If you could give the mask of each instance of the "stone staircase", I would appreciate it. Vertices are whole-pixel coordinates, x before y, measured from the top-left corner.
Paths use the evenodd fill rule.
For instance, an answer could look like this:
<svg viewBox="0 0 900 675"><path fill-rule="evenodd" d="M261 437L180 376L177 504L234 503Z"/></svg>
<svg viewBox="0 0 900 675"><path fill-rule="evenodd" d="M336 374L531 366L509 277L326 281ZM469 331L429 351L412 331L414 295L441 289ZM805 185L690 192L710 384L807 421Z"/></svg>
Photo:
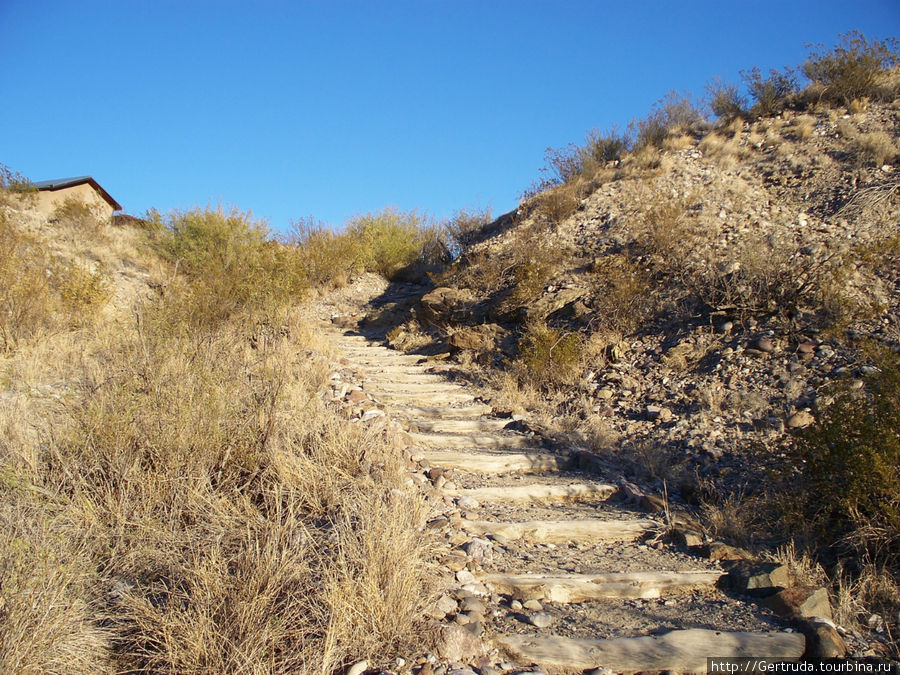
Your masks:
<svg viewBox="0 0 900 675"><path fill-rule="evenodd" d="M603 669L626 673L653 671L706 672L708 657L764 657L782 660L797 660L805 653L805 638L753 604L727 595L716 586L725 572L715 564L662 543L665 523L612 499L620 486L572 469L570 458L547 451L537 437L506 428L510 420L496 419L471 391L444 378L426 359L400 354L356 334L334 332L335 341L342 356L365 377L364 391L408 429L406 439L424 489L437 492L438 503L454 507L454 512L428 522L447 540L447 573L455 581L448 586L446 621L478 637L510 665L573 670Z"/></svg>

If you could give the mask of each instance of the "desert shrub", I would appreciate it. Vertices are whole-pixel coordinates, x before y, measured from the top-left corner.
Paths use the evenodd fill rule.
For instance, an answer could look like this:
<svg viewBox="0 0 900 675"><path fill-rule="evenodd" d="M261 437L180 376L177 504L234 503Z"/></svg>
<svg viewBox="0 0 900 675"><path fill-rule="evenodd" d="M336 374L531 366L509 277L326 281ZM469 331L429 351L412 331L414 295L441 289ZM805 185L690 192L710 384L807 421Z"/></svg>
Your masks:
<svg viewBox="0 0 900 675"><path fill-rule="evenodd" d="M655 104L648 116L634 123L636 133L635 148L650 146L660 148L671 132L687 132L703 121L703 117L700 111L693 101L690 94L672 91Z"/></svg>
<svg viewBox="0 0 900 675"><path fill-rule="evenodd" d="M707 104L714 115L724 121L735 119L746 115L747 102L746 97L741 94L736 84L723 81L719 78L715 78L706 85L707 97Z"/></svg>
<svg viewBox="0 0 900 675"><path fill-rule="evenodd" d="M22 199L28 199L37 192L30 180L0 163L0 208Z"/></svg>
<svg viewBox="0 0 900 675"><path fill-rule="evenodd" d="M569 182L552 187L537 195L534 199L534 213L549 224L558 225L578 210L581 204L579 187L573 182Z"/></svg>
<svg viewBox="0 0 900 675"><path fill-rule="evenodd" d="M826 551L843 555L850 554L868 562L889 565L895 575L900 573L900 482L900 360L893 354L879 354L877 373L867 378L864 391L836 390L834 403L820 412L817 422L794 440L793 456L800 475L793 478L799 488L789 507L790 516L808 523L815 545Z"/></svg>
<svg viewBox="0 0 900 675"><path fill-rule="evenodd" d="M821 87L823 98L830 102L849 106L855 99L870 98L893 98L895 93L882 87L884 72L900 63L897 39L889 39L870 42L863 34L857 31L851 31L839 36L840 43L827 51L822 44L811 50L807 60L802 67L803 72L812 83Z"/></svg>
<svg viewBox="0 0 900 675"><path fill-rule="evenodd" d="M654 300L652 290L651 275L644 266L622 254L612 254L595 259L591 267L592 280L595 290L593 294L596 322L595 328L605 333L627 334L636 328L652 310Z"/></svg>
<svg viewBox="0 0 900 675"><path fill-rule="evenodd" d="M878 131L854 135L852 143L857 162L861 165L873 165L877 167L892 163L900 153L894 139L884 132Z"/></svg>
<svg viewBox="0 0 900 675"><path fill-rule="evenodd" d="M23 343L38 337L44 332L87 324L94 319L98 310L105 305L110 296L108 277L102 268L89 269L74 261L63 262L51 255L46 246L39 238L21 231L11 223L6 213L0 212L0 279L0 352L10 352Z"/></svg>
<svg viewBox="0 0 900 675"><path fill-rule="evenodd" d="M183 325L185 329L209 328L239 312L265 313L289 303L301 293L305 285L304 275L295 250L268 239L268 231L264 223L255 220L246 212L204 209L172 213L157 240L161 251L187 279L188 283L169 287L173 296L165 306L169 321Z"/></svg>
<svg viewBox="0 0 900 675"><path fill-rule="evenodd" d="M111 292L108 275L102 267L91 269L73 261L66 264L56 264L53 268L53 272L56 289L62 302L61 307L67 315L70 325L82 325L90 321L99 309L104 306L111 296Z"/></svg>
<svg viewBox="0 0 900 675"><path fill-rule="evenodd" d="M723 251L710 250L700 264L688 263L680 267L677 274L690 292L711 309L746 315L776 314L786 318L797 316L804 310L819 310L822 306L824 293L831 285L839 259L833 255L815 256L802 255L787 245L773 245L761 239L737 250Z"/></svg>
<svg viewBox="0 0 900 675"><path fill-rule="evenodd" d="M442 226L447 240L448 251L452 259L457 259L464 249L478 241L484 231L485 227L493 221L492 213L490 208L477 209L471 208L457 210Z"/></svg>
<svg viewBox="0 0 900 675"><path fill-rule="evenodd" d="M53 288L46 273L50 263L50 257L37 239L21 232L11 224L5 213L0 210L0 267L0 350L11 351L23 340L33 337L51 324L54 301Z"/></svg>
<svg viewBox="0 0 900 675"><path fill-rule="evenodd" d="M694 237L689 216L689 206L694 200L690 198L660 198L648 209L643 213L636 224L636 228L639 238L637 243L645 252L653 257L657 267L664 268L681 264L694 241Z"/></svg>
<svg viewBox="0 0 900 675"><path fill-rule="evenodd" d="M768 76L764 76L758 66L746 71L741 71L741 76L754 103L750 111L757 117L773 115L781 111L787 104L788 98L796 92L798 88L797 76L793 69L787 68L781 71L770 69Z"/></svg>
<svg viewBox="0 0 900 675"><path fill-rule="evenodd" d="M547 147L544 156L545 165L542 171L544 178L542 182L545 189L552 186L564 184L572 180L582 172L584 166L585 154L584 148L574 143L570 143L562 148Z"/></svg>
<svg viewBox="0 0 900 675"><path fill-rule="evenodd" d="M392 207L388 207L379 212L366 214L352 219L347 227L348 234L359 242L364 269L376 272L389 279L393 278L404 268L414 263L423 261L426 255L433 256L437 255L433 246L435 234L427 217L415 211L404 212Z"/></svg>
<svg viewBox="0 0 900 675"><path fill-rule="evenodd" d="M623 155L631 150L634 142L632 135L628 130L620 131L616 126L612 126L606 131L592 130L587 134L584 152L588 158L601 165L611 161L619 160Z"/></svg>
<svg viewBox="0 0 900 675"><path fill-rule="evenodd" d="M292 222L292 236L289 242L297 248L298 262L308 283L317 286L339 286L345 284L354 273L359 272L362 268L361 260L362 254L360 241L346 233L337 233L310 217Z"/></svg>
<svg viewBox="0 0 900 675"><path fill-rule="evenodd" d="M529 327L518 343L518 351L517 364L527 378L540 385L559 385L570 383L578 373L581 360L583 341L580 334L564 332L539 323Z"/></svg>
<svg viewBox="0 0 900 675"><path fill-rule="evenodd" d="M98 233L104 225L108 224L108 219L103 218L101 208L97 205L87 203L79 199L69 197L57 206L49 217L49 221L63 227L76 228L81 231L92 233Z"/></svg>

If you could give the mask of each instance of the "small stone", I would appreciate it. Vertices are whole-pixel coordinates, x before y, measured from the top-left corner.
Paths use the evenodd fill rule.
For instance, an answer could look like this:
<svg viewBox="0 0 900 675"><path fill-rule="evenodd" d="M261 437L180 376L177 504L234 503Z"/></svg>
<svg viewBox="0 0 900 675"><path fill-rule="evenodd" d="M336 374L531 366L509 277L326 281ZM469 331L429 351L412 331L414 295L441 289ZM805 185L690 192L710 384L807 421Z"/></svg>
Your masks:
<svg viewBox="0 0 900 675"><path fill-rule="evenodd" d="M542 604L536 599L532 599L523 603L523 607L528 610L540 612L543 608Z"/></svg>
<svg viewBox="0 0 900 675"><path fill-rule="evenodd" d="M467 596L460 602L460 609L465 612L474 613L481 615L485 612L486 608L483 602L476 597L472 596Z"/></svg>
<svg viewBox="0 0 900 675"><path fill-rule="evenodd" d="M493 559L493 546L489 540L477 538L464 544L462 548L469 557L479 564L490 563Z"/></svg>
<svg viewBox="0 0 900 675"><path fill-rule="evenodd" d="M550 626L553 621L552 615L546 612L537 612L529 617L529 622L536 627L543 628Z"/></svg>
<svg viewBox="0 0 900 675"><path fill-rule="evenodd" d="M463 661L469 661L482 655L484 651L484 646L478 638L465 628L454 624L450 624L441 627L436 649L439 657L450 662Z"/></svg>
<svg viewBox="0 0 900 675"><path fill-rule="evenodd" d="M613 396L613 391L608 388L602 388L595 393L595 397L602 400L610 400Z"/></svg>
<svg viewBox="0 0 900 675"><path fill-rule="evenodd" d="M771 338L767 337L762 337L754 342L753 347L758 350L765 353L770 353L774 351L774 344Z"/></svg>
<svg viewBox="0 0 900 675"><path fill-rule="evenodd" d="M790 428L804 428L812 424L815 420L811 413L804 411L799 411L790 417L787 421L787 426Z"/></svg>
<svg viewBox="0 0 900 675"><path fill-rule="evenodd" d="M457 581L461 584L469 584L475 582L475 577L470 571L466 570L461 570L456 573L456 577Z"/></svg>
<svg viewBox="0 0 900 675"><path fill-rule="evenodd" d="M368 398L364 392L360 390L354 390L349 392L346 396L346 400L352 403L359 403L367 400Z"/></svg>
<svg viewBox="0 0 900 675"><path fill-rule="evenodd" d="M466 496L461 496L456 501L457 506L462 510L477 509L480 505L478 501L472 497Z"/></svg>
<svg viewBox="0 0 900 675"><path fill-rule="evenodd" d="M728 333L732 330L734 326L733 322L729 321L727 321L720 325L720 331L723 333Z"/></svg>
<svg viewBox="0 0 900 675"><path fill-rule="evenodd" d="M798 352L805 354L812 354L815 350L815 343L807 341L799 344L797 348Z"/></svg>
<svg viewBox="0 0 900 675"><path fill-rule="evenodd" d="M368 669L369 665L367 660L362 660L350 666L346 671L346 675L360 675Z"/></svg>
<svg viewBox="0 0 900 675"><path fill-rule="evenodd" d="M436 600L426 611L426 615L437 620L443 620L447 615L457 611L457 602L452 598L445 594Z"/></svg>
<svg viewBox="0 0 900 675"><path fill-rule="evenodd" d="M510 602L510 608L514 611L521 611L523 608L523 604L519 600L515 599Z"/></svg>

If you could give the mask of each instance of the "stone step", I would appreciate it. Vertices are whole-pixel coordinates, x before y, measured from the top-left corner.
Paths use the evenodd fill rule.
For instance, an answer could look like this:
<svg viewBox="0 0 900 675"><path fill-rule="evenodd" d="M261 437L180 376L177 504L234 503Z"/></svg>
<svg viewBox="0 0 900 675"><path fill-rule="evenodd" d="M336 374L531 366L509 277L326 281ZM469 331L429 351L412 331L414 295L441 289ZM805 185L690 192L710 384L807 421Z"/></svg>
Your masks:
<svg viewBox="0 0 900 675"><path fill-rule="evenodd" d="M498 647L520 662L571 669L607 668L618 673L658 672L707 673L707 657L731 658L758 657L783 661L799 660L805 650L805 640L802 634L778 632L731 632L702 629L672 630L660 635L603 639L576 639L554 636L539 637L522 635L503 636L494 640Z"/></svg>
<svg viewBox="0 0 900 675"><path fill-rule="evenodd" d="M604 501L617 491L617 486L602 483L558 485L545 485L537 483L518 486L471 488L446 491L449 495L459 497L471 497L482 503L515 503L540 502L544 503L586 501Z"/></svg>
<svg viewBox="0 0 900 675"><path fill-rule="evenodd" d="M690 570L686 571L656 571L623 573L546 575L540 574L484 574L479 579L497 593L509 595L522 601L534 599L560 603L578 603L606 599L660 598L663 592L713 585L724 575L724 571Z"/></svg>
<svg viewBox="0 0 900 675"><path fill-rule="evenodd" d="M510 420L500 419L440 419L424 420L413 420L420 432L457 433L474 433L488 431L498 431L504 428L508 424Z"/></svg>
<svg viewBox="0 0 900 675"><path fill-rule="evenodd" d="M565 463L565 459L553 455L537 453L471 453L447 451L426 450L421 452L413 452L412 457L414 461L426 460L432 466L451 469L457 469L468 472L489 474L512 473L535 473L559 469Z"/></svg>
<svg viewBox="0 0 900 675"><path fill-rule="evenodd" d="M661 525L655 521L646 519L630 520L582 519L584 520L557 520L510 522L477 521L463 520L462 527L469 532L481 536L500 535L509 540L523 540L533 543L552 543L556 544L617 542L634 541L660 529Z"/></svg>
<svg viewBox="0 0 900 675"><path fill-rule="evenodd" d="M427 447L453 448L466 449L470 448L475 449L537 449L541 443L535 439L519 434L482 434L478 433L462 434L420 432L409 434L411 440Z"/></svg>

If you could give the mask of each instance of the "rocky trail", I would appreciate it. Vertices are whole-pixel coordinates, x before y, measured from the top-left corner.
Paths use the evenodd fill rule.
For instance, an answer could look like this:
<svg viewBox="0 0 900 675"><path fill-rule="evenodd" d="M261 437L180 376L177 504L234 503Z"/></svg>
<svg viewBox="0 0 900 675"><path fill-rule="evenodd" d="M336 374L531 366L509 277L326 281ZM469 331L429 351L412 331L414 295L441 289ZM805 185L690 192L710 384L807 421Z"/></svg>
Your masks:
<svg viewBox="0 0 900 675"><path fill-rule="evenodd" d="M403 430L400 434L409 457L410 480L422 490L431 508L427 526L440 541L436 558L446 589L428 611L442 637L435 653L421 657L415 667L425 675L476 669L479 673L561 671L636 672L655 671L706 672L708 657L762 657L793 661L806 655L831 653L823 636L841 640L830 621L811 617L830 613L810 606L807 594L800 593L805 610L791 609L795 619L806 613L807 620L791 622L750 596L783 594L790 584L786 567L744 558L723 545L724 555L710 555L710 547L672 533L676 516L667 512L648 513L640 507L641 490L616 475L584 470L584 458L552 449L536 434L524 431L519 419L496 417L473 388L451 381L447 364L439 359L401 354L361 334L346 321L336 321L325 329L341 357L341 367L355 386L334 386L333 399L355 402L360 421L381 417Z"/></svg>

